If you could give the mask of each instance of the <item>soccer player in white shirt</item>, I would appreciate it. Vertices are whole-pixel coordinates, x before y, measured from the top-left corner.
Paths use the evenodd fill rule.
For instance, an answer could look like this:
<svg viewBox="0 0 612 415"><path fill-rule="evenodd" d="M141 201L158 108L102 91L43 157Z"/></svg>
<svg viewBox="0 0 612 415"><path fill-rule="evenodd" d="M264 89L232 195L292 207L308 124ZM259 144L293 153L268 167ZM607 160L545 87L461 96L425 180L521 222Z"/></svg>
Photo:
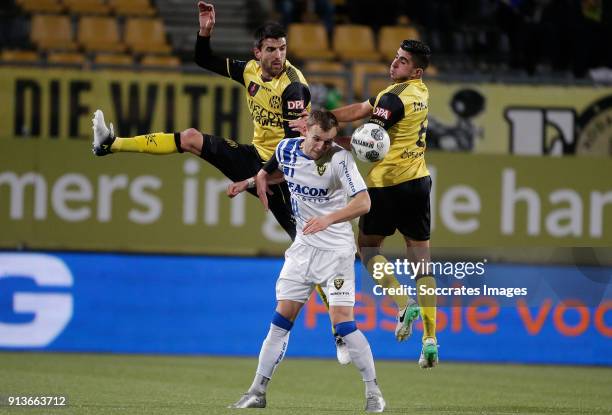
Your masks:
<svg viewBox="0 0 612 415"><path fill-rule="evenodd" d="M382 412L386 405L377 383L373 356L367 340L354 321L355 286L354 263L356 248L352 227L349 221L369 211L370 200L365 183L357 169L351 153L332 142L337 134L338 123L334 115L326 111L313 111L308 117L306 138L285 139L280 142L273 157L256 176L257 193L267 210L268 185L284 179L290 188L293 213L296 219L297 237L285 254L285 261L276 284L277 307L267 336L263 343L254 380L248 391L231 407L236 408L266 407L265 396L269 380L286 353L290 331L299 312L317 283L324 287L330 304L329 313L333 325L348 347L352 362L360 371L365 384L366 412ZM253 184L253 178L234 184L227 190L231 197Z"/></svg>

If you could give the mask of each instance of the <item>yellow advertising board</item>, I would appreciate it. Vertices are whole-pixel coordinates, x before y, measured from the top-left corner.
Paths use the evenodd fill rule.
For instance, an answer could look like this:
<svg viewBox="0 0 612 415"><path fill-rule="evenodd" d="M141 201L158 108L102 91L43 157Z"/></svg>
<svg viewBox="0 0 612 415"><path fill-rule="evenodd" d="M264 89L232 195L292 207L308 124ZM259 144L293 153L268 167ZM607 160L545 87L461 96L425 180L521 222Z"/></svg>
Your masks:
<svg viewBox="0 0 612 415"><path fill-rule="evenodd" d="M234 254L281 253L288 245L289 240L271 216L266 216L257 199L248 194L229 200L224 194L228 181L212 167L190 153L161 156L124 153L97 158L91 154L90 144L81 140L0 140L0 248L17 248L210 253ZM612 246L612 160L571 157L530 157L433 152L427 157L434 183L432 197L432 243L439 247ZM401 247L400 240L396 238L393 246ZM364 173L368 166L360 165Z"/></svg>
<svg viewBox="0 0 612 415"><path fill-rule="evenodd" d="M114 122L117 135L124 136L161 131L167 132L178 131L191 127L244 142L251 142L252 126L244 96L244 88L232 81L203 71L199 74L192 74L122 71L82 71L59 69L0 68L0 100L6 109L0 113L0 138L89 139L91 113L99 107ZM492 154L545 155L577 154L610 157L612 153L612 87L542 85L444 82L436 80L425 80L430 90L428 140L428 148Z"/></svg>
<svg viewBox="0 0 612 415"><path fill-rule="evenodd" d="M530 155L553 155L572 154L610 157L612 153L612 87L495 84L487 83L452 83L430 80L427 83L430 93L429 112L428 147L482 153Z"/></svg>
<svg viewBox="0 0 612 415"><path fill-rule="evenodd" d="M239 142L249 143L252 138L252 124L244 96L245 90L237 83L225 78L202 71L202 74L192 74L121 71L82 71L55 69L21 69L0 68L0 102L4 103L0 118L0 138L27 138L69 140L79 139L90 140L92 114L97 109L102 109L109 120L113 121L116 134L121 137L150 132L169 132L180 131L190 127L209 133L234 139Z"/></svg>

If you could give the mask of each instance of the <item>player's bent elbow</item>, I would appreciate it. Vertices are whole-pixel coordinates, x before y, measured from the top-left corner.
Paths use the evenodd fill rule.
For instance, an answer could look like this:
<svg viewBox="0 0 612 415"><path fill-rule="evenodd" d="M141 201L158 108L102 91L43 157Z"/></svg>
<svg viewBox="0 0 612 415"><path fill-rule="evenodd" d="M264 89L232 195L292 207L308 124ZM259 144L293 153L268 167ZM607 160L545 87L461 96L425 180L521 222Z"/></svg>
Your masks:
<svg viewBox="0 0 612 415"><path fill-rule="evenodd" d="M368 202L367 204L364 204L362 211L359 216L361 216L367 214L370 210L371 205L369 201Z"/></svg>

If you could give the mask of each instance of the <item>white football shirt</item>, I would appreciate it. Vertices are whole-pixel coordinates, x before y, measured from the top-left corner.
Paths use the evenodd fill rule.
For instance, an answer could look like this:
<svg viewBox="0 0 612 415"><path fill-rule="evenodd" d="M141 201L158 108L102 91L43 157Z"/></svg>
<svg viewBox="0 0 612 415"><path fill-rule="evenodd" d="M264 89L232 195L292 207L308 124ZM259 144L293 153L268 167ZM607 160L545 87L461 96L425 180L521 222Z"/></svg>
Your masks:
<svg viewBox="0 0 612 415"><path fill-rule="evenodd" d="M355 248L354 235L350 221L330 225L327 229L313 234L303 235L302 231L308 220L314 217L327 215L346 206L349 198L362 191L368 191L365 183L357 168L351 153L334 143L330 150L318 160L313 160L299 149L305 138L289 138L281 141L276 148L276 157L279 164L279 168L283 173L291 194L291 204L296 223L296 241L322 249L338 249Z"/></svg>

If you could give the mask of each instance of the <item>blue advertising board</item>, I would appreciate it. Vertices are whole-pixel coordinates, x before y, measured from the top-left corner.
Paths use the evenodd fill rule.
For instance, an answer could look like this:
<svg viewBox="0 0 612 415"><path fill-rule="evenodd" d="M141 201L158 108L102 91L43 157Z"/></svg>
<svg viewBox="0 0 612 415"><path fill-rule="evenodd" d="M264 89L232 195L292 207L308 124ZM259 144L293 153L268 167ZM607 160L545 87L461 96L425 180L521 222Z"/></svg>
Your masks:
<svg viewBox="0 0 612 415"><path fill-rule="evenodd" d="M0 253L0 349L91 352L234 355L256 356L268 329L275 305L275 283L283 259L71 253L6 253ZM603 267L587 270L569 266L490 265L486 282L490 287L512 280L514 287L523 286L531 292L528 296L439 296L438 337L441 360L476 361L612 365L612 299L609 281L612 269ZM370 284L358 279L356 320L370 341L376 358L417 360L420 349L421 323L417 323L414 337L400 344L393 338L396 310L391 299L375 295ZM314 294L305 306L292 331L288 356L334 357L335 349L325 308ZM361 265L356 263L356 276L364 275ZM440 287L458 285L456 280L451 284L439 283Z"/></svg>

